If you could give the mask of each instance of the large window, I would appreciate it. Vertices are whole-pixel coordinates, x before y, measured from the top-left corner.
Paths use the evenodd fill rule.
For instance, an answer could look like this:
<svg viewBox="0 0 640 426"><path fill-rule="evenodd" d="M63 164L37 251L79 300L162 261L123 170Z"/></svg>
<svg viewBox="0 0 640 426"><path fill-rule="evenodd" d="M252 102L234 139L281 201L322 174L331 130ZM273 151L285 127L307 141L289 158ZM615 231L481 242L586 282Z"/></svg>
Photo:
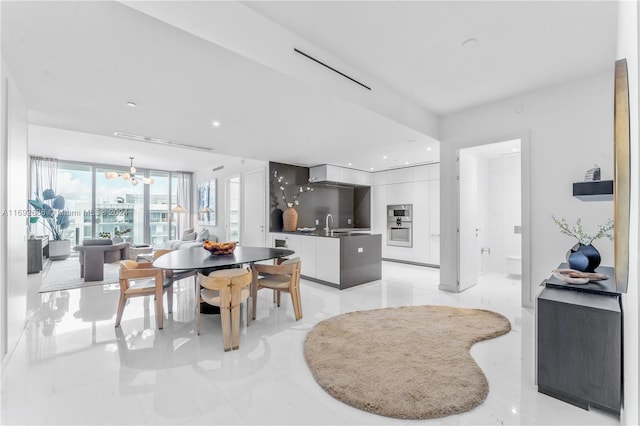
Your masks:
<svg viewBox="0 0 640 426"><path fill-rule="evenodd" d="M60 161L58 165L57 192L66 198L66 208L70 213L70 225L64 232L64 238L71 240L72 244L79 244L83 239L97 238L101 236L121 234L123 239L132 237L134 244L151 244L155 246L161 245L167 240L177 238L176 221L172 220L170 211L177 203L177 180L174 173L166 171L146 170L138 170L138 174L143 174L154 179L154 184L146 185L141 182L136 186L121 178L107 179L105 175L107 171L127 172L128 168L105 165L94 166L90 164ZM191 205L185 207L190 210Z"/></svg>
<svg viewBox="0 0 640 426"><path fill-rule="evenodd" d="M60 162L58 165L57 188L57 193L65 197L65 208L69 211L70 226L63 231L63 238L71 240L72 244L79 244L83 239L92 237L91 219L92 207L92 167L88 165L71 163L66 163Z"/></svg>
<svg viewBox="0 0 640 426"><path fill-rule="evenodd" d="M169 214L170 210L170 173L166 172L152 172L150 176L154 179L155 184L150 186L149 219L150 239L150 243L155 246L160 244L169 239L171 239Z"/></svg>
<svg viewBox="0 0 640 426"><path fill-rule="evenodd" d="M119 170L111 168L96 167L96 202L95 206L96 236L108 236L112 237L124 233L121 238L132 238L135 244L142 244L145 239L144 233L145 225L144 198L145 184L132 185L131 180L125 180L119 177L114 179L106 179L105 173L111 171L125 172L129 170Z"/></svg>
<svg viewBox="0 0 640 426"><path fill-rule="evenodd" d="M229 234L229 241L240 242L240 204L241 194L240 177L237 176L227 179L228 191L228 202Z"/></svg>

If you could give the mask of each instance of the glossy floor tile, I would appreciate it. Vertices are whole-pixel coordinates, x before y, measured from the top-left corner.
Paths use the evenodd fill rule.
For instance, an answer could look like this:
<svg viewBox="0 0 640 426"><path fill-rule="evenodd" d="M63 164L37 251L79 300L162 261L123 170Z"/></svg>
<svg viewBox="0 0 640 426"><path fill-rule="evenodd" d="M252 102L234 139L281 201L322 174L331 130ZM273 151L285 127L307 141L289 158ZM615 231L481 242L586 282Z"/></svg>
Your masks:
<svg viewBox="0 0 640 426"><path fill-rule="evenodd" d="M478 285L460 294L438 291L439 270L384 261L382 280L342 291L302 280L303 320L295 322L289 295L283 294L282 306L278 309L272 302L272 293L266 289L259 292L256 321L241 329L239 350L224 353L218 315L203 315L201 336L195 334L193 280L176 283L173 314L166 316L164 330L156 330L153 300L149 298L131 299L125 310L121 328L113 328L119 290L117 285L91 287L41 295L36 293L40 283L40 274L29 276L31 321L5 368L2 380L1 424L256 424L340 425L345 424L418 424L475 425L544 424L619 425L618 417L598 411L586 411L538 393L534 384L534 311L520 307L520 282L498 274L483 275ZM341 313L382 307L434 304L490 309L505 315L512 323L512 331L506 335L473 345L472 354L490 381L490 394L482 405L467 413L428 421L406 421L382 417L361 411L334 400L315 383L304 361L302 349L306 333L319 321Z"/></svg>

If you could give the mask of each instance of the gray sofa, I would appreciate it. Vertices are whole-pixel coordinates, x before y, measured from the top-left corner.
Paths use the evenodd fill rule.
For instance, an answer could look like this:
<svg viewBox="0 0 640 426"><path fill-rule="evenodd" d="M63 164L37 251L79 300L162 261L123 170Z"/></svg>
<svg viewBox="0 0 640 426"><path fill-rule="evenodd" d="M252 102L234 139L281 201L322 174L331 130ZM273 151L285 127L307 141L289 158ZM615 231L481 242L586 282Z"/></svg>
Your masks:
<svg viewBox="0 0 640 426"><path fill-rule="evenodd" d="M164 243L164 248L174 250L178 249L182 249L202 246L203 241L208 240L215 241L219 241L214 235L210 234L208 230L203 228L198 232L195 231L193 227L189 229L185 230L180 240L169 240Z"/></svg>
<svg viewBox="0 0 640 426"><path fill-rule="evenodd" d="M118 243L114 244L112 240L108 239L91 239L82 241L82 245L76 246L72 249L79 252L80 272L80 276L84 278L84 281L102 281L104 278L104 264L125 260L130 258L130 244L127 242Z"/></svg>

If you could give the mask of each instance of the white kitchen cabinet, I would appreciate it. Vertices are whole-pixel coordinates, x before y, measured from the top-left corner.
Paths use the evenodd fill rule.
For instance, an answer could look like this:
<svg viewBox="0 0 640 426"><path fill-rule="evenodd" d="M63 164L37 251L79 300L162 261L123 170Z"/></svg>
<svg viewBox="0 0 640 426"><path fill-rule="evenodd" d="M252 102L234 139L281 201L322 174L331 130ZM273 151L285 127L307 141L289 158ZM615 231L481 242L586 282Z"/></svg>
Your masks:
<svg viewBox="0 0 640 426"><path fill-rule="evenodd" d="M382 172L378 172L372 173L372 183L374 186L385 185L389 182L387 180L388 176L388 172L386 171L380 171Z"/></svg>
<svg viewBox="0 0 640 426"><path fill-rule="evenodd" d="M340 283L340 238L314 237L310 237L309 240L314 240L315 244L316 262L315 267L316 269L315 278L333 283Z"/></svg>
<svg viewBox="0 0 640 426"><path fill-rule="evenodd" d="M313 243L313 237L309 237L301 235L282 233L272 233L273 245L275 248L275 239L286 241L286 248L294 251L294 257L299 257L301 261L301 274L306 276L315 277L316 269L316 263L315 246Z"/></svg>
<svg viewBox="0 0 640 426"><path fill-rule="evenodd" d="M414 199L413 188L413 183L411 182L406 183L392 184L386 185L387 189L387 204L412 204Z"/></svg>
<svg viewBox="0 0 640 426"><path fill-rule="evenodd" d="M343 183L356 185L359 184L360 178L358 170L346 168L339 168L339 182Z"/></svg>
<svg viewBox="0 0 640 426"><path fill-rule="evenodd" d="M422 165L420 166L412 167L413 177L412 181L413 180L414 182L425 181L429 180L429 166L427 165Z"/></svg>
<svg viewBox="0 0 640 426"><path fill-rule="evenodd" d="M409 183L413 182L413 167L406 168L394 169L387 171L388 175L388 179L387 183L390 184Z"/></svg>
<svg viewBox="0 0 640 426"><path fill-rule="evenodd" d="M371 188L372 209L371 214L372 233L376 234L378 233L382 235L382 257L387 257L387 247L386 243L387 239L387 185L378 185Z"/></svg>
<svg viewBox="0 0 640 426"><path fill-rule="evenodd" d="M440 163L436 163L434 164L430 164L427 166L429 171L429 180L440 180Z"/></svg>
<svg viewBox="0 0 640 426"><path fill-rule="evenodd" d="M430 246L429 231L430 217L429 194L429 181L418 181L413 183L413 246L412 261L422 263L430 263L429 252Z"/></svg>
<svg viewBox="0 0 640 426"><path fill-rule="evenodd" d="M427 263L434 265L440 265L440 180L431 180L429 183L429 262Z"/></svg>
<svg viewBox="0 0 640 426"><path fill-rule="evenodd" d="M326 181L343 183L345 184L370 186L372 181L371 173L354 169L330 165L323 165L310 168L310 180L318 182L322 182Z"/></svg>

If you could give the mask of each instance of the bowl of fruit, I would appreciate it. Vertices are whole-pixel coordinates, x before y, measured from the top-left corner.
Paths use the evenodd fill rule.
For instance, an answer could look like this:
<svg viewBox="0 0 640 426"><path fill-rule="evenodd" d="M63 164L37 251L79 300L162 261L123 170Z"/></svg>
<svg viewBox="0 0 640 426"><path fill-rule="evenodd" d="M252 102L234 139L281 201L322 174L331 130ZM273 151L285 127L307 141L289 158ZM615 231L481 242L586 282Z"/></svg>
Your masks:
<svg viewBox="0 0 640 426"><path fill-rule="evenodd" d="M213 255L225 255L232 254L236 247L236 242L224 242L224 243L205 240L203 243L203 248L208 251Z"/></svg>

